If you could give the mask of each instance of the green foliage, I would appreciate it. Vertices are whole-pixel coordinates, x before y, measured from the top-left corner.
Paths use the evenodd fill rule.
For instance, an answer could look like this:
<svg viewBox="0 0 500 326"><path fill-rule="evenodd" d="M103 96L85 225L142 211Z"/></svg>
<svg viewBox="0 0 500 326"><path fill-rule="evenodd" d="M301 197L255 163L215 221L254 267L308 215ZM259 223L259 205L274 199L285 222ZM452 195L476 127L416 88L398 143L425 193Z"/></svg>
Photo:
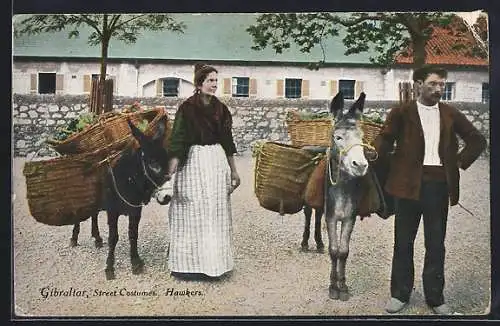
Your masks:
<svg viewBox="0 0 500 326"><path fill-rule="evenodd" d="M88 44L94 46L107 42L113 38L129 44L137 42L137 38L143 30L149 30L155 31L164 30L170 30L176 32L183 32L186 27L184 23L175 21L170 15L166 14L65 14L61 15L33 15L14 24L14 34L17 36L25 34L30 35L49 32L56 32L68 29L68 38L79 37L79 29L85 25L91 27L92 31L88 39Z"/></svg>
<svg viewBox="0 0 500 326"><path fill-rule="evenodd" d="M376 112L374 112L370 114L364 114L361 116L361 120L378 124L383 124L384 122L384 120L380 114Z"/></svg>
<svg viewBox="0 0 500 326"><path fill-rule="evenodd" d="M52 139L59 141L63 141L73 134L84 130L92 125L98 121L98 117L91 113L83 113L78 117L70 120L67 126L58 127L52 137Z"/></svg>
<svg viewBox="0 0 500 326"><path fill-rule="evenodd" d="M287 114L287 119L309 120L325 119L332 118L332 115L328 112L320 112L300 111L288 111Z"/></svg>
<svg viewBox="0 0 500 326"><path fill-rule="evenodd" d="M144 132L146 129L149 123L148 120L144 119L142 121L137 124L137 128L142 132Z"/></svg>
<svg viewBox="0 0 500 326"><path fill-rule="evenodd" d="M293 110L287 112L287 120L309 120L328 119L332 119L334 118L330 112L319 112L301 111L297 111ZM361 119L363 121L365 121L379 124L383 124L384 121L379 113L374 112L369 114L362 114Z"/></svg>
<svg viewBox="0 0 500 326"><path fill-rule="evenodd" d="M433 26L439 26L451 29L450 25L455 16L450 13L440 12L410 13L411 12L393 13L379 12L342 14L324 13L285 13L260 15L257 19L257 24L248 27L247 31L253 38L253 50L261 50L269 46L278 54L289 48L292 42L299 46L300 51L308 53L314 46L319 45L323 48L322 43L326 38L339 35L339 31L342 27L346 33L342 40L346 48L345 55L366 52L373 48L377 54L369 58L372 63L388 67L393 64L397 54L408 55L402 51L410 46L414 57L414 64L420 65L425 63L425 46L432 34ZM325 58L318 63L311 63L308 68L317 70L324 63Z"/></svg>

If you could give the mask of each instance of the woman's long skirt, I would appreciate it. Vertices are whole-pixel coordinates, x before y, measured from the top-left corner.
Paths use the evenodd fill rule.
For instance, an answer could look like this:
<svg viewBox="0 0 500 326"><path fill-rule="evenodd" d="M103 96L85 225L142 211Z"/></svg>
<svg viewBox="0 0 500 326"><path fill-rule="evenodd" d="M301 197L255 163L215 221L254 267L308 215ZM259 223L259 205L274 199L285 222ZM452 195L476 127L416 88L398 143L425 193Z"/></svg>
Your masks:
<svg viewBox="0 0 500 326"><path fill-rule="evenodd" d="M217 145L196 145L191 147L185 165L176 173L173 186L173 194L169 209L169 220L170 240L168 266L171 272L190 273L201 273L211 276L219 276L233 269L232 236L232 221L230 199L230 192L231 182L230 169L225 152L221 146Z"/></svg>

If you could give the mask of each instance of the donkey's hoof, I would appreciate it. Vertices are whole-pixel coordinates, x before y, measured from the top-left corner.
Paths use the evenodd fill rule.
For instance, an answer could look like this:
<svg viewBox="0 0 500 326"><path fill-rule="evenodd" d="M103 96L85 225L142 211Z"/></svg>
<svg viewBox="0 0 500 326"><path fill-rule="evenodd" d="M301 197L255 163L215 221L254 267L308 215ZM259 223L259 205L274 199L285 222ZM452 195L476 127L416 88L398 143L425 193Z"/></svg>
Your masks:
<svg viewBox="0 0 500 326"><path fill-rule="evenodd" d="M317 247L317 252L319 253L323 253L325 252L325 248L324 244L318 244Z"/></svg>
<svg viewBox="0 0 500 326"><path fill-rule="evenodd" d="M78 239L75 239L71 238L70 241L70 247L76 247L78 245L77 240Z"/></svg>
<svg viewBox="0 0 500 326"><path fill-rule="evenodd" d="M94 243L96 248L102 248L103 246L103 239L101 238L99 239L95 239L95 242Z"/></svg>
<svg viewBox="0 0 500 326"><path fill-rule="evenodd" d="M144 263L142 259L137 259L132 262L132 273L135 275L140 274L144 272Z"/></svg>
<svg viewBox="0 0 500 326"><path fill-rule="evenodd" d="M349 293L350 292L344 291L339 291L339 299L342 301L348 301L350 296Z"/></svg>
<svg viewBox="0 0 500 326"><path fill-rule="evenodd" d="M308 252L309 250L308 244L306 243L301 243L301 247L300 251L304 252Z"/></svg>
<svg viewBox="0 0 500 326"><path fill-rule="evenodd" d="M329 298L334 300L338 300L339 298L339 290L336 288L330 286L329 289Z"/></svg>
<svg viewBox="0 0 500 326"><path fill-rule="evenodd" d="M106 280L114 280L116 278L115 275L114 270L112 269L106 269L105 272L106 276Z"/></svg>

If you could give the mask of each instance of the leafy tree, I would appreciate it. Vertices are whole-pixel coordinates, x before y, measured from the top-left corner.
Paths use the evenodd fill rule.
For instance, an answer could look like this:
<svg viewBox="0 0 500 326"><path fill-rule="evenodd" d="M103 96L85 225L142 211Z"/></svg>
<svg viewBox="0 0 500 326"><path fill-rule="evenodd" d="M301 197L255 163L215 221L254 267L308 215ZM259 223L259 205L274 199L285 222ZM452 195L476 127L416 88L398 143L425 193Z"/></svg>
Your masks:
<svg viewBox="0 0 500 326"><path fill-rule="evenodd" d="M97 112L100 113L102 110L103 87L106 74L109 44L113 38L128 44L135 43L139 34L144 30L158 31L163 30L169 30L181 33L185 30L185 24L181 22L176 22L170 15L164 14L66 14L64 15L33 15L16 22L14 26L14 32L16 36L25 35L32 35L49 32L58 32L67 29L69 38L75 38L79 36L79 31L83 26L90 27L91 33L88 38L88 44L92 46L101 45L99 96Z"/></svg>
<svg viewBox="0 0 500 326"><path fill-rule="evenodd" d="M278 54L289 48L292 42L299 46L300 51L307 53L316 45L320 45L323 51L323 60L310 67L318 69L325 60L325 52L323 48L323 41L332 36L338 36L341 28L346 31L342 41L346 48L345 55L364 52L374 48L376 55L369 58L371 62L377 64L388 67L393 63L398 54L407 56L413 53L413 62L416 67L424 64L426 60L426 44L432 36L434 27L441 27L458 36L464 36L468 33L467 29L455 28L460 25L456 16L450 13L438 12L412 13L408 12L392 13L382 13L378 12L341 14L322 12L324 13L284 13L262 14L257 19L257 24L251 26L246 29L253 38L254 45L252 49L261 50L270 45ZM469 47L471 55L487 55L484 50L476 51L478 47L474 45ZM410 51L403 51L403 49L410 49ZM466 26L462 23L462 27Z"/></svg>

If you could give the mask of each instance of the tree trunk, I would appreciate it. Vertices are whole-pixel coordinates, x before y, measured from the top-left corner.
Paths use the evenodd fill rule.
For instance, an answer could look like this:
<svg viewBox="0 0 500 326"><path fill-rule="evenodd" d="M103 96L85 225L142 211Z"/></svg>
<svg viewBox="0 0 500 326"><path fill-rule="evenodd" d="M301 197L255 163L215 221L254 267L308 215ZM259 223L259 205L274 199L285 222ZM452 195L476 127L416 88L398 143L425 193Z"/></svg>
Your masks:
<svg viewBox="0 0 500 326"><path fill-rule="evenodd" d="M426 43L426 39L421 36L417 36L412 38L413 46L413 60L414 68L418 68L423 66L426 62L426 49L425 51Z"/></svg>
<svg viewBox="0 0 500 326"><path fill-rule="evenodd" d="M99 83L98 97L97 106L97 114L99 115L108 109L104 107L105 100L104 102L105 95L104 93L105 87L105 83L107 66L107 62L109 41L111 36L108 30L108 15L104 13L103 17L103 21L102 32L103 32L101 46L100 70Z"/></svg>

